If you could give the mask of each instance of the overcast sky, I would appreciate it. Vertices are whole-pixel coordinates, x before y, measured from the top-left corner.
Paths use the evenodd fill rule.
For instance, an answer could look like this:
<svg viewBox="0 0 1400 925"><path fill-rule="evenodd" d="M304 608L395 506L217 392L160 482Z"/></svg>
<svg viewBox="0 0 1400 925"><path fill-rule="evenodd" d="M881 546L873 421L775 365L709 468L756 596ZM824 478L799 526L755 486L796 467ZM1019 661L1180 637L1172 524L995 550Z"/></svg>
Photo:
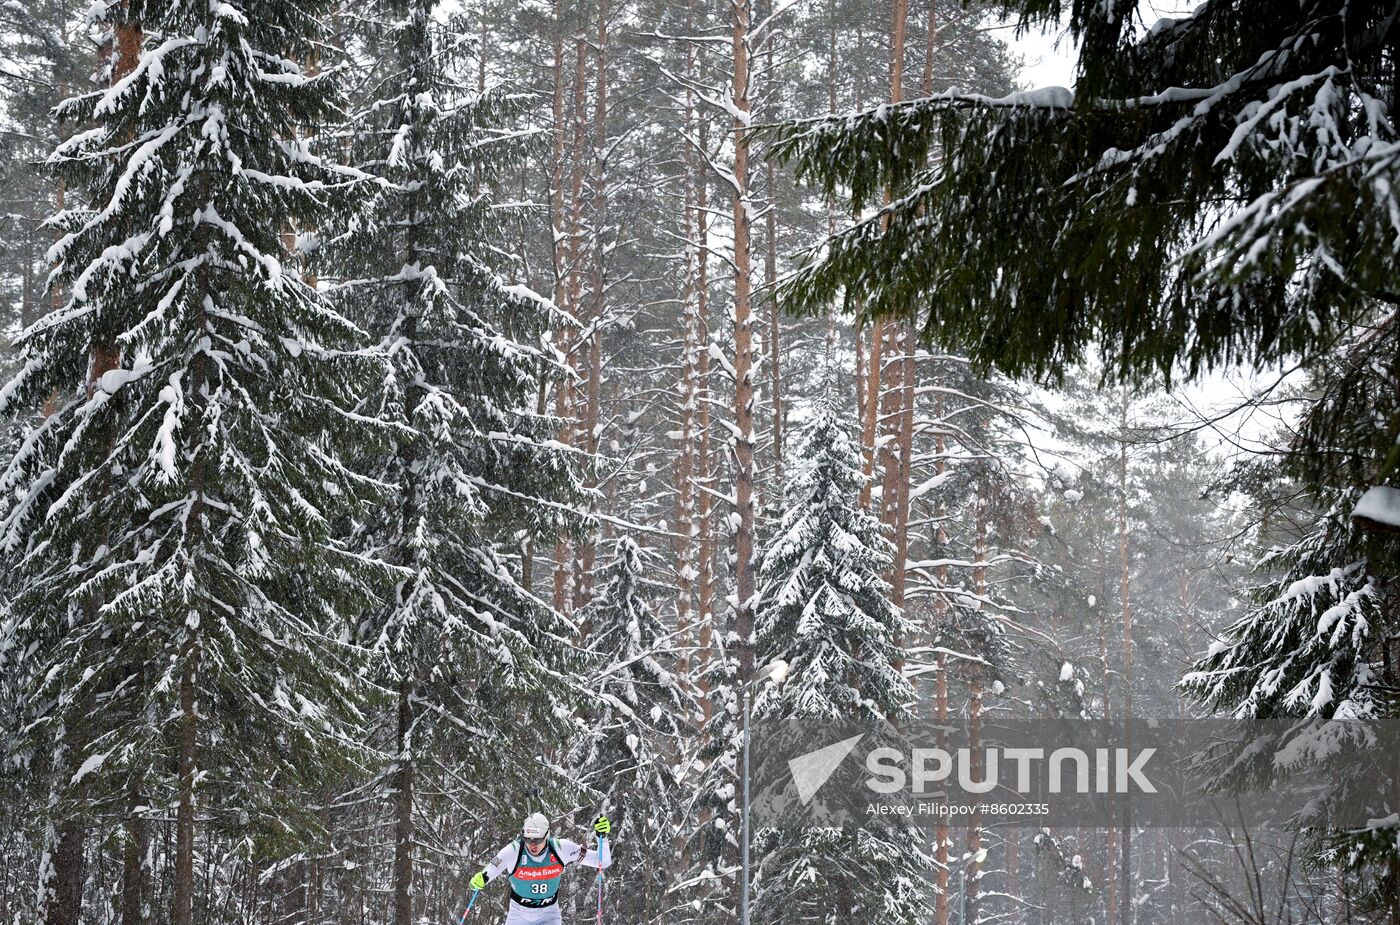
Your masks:
<svg viewBox="0 0 1400 925"><path fill-rule="evenodd" d="M1025 62L1020 75L1027 88L1054 86L1071 87L1074 79L1074 47L1066 40L1061 40L1058 33L1031 33L1018 38L1014 36L1014 28L1001 27L1004 39ZM1186 16L1198 6L1199 0L1140 0L1138 13L1140 27L1150 27L1160 19Z"/></svg>
<svg viewBox="0 0 1400 925"><path fill-rule="evenodd" d="M1067 39L1061 40L1058 34L1030 33L1016 38L1013 27L1001 27L1001 35L1014 52L1024 60L1020 78L1027 88L1037 88L1051 86L1072 87L1074 73L1074 50Z"/></svg>

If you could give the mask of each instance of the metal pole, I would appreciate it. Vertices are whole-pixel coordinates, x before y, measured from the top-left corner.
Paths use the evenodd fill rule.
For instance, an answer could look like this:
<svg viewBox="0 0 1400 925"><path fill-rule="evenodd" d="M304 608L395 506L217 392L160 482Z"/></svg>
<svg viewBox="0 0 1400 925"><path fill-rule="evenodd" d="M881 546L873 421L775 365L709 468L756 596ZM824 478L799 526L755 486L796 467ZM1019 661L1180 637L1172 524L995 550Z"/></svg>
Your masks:
<svg viewBox="0 0 1400 925"><path fill-rule="evenodd" d="M743 792L741 830L741 858L742 878L740 916L740 925L749 925L749 897L750 875L749 844L750 840L749 827L750 795L750 689L748 684L742 686L743 710Z"/></svg>

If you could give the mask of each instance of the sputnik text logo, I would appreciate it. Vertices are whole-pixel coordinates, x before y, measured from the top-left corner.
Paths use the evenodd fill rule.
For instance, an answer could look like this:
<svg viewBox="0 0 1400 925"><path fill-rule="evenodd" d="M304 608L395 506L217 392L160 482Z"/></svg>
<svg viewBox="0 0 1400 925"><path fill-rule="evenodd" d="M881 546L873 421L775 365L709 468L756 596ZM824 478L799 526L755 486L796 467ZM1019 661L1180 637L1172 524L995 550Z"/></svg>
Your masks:
<svg viewBox="0 0 1400 925"><path fill-rule="evenodd" d="M1036 793L1157 793L1156 788L1143 771L1157 750L1148 747L1131 754L1128 749L1030 748L985 748L974 758L971 749L914 748L907 754L898 749L882 747L870 749L864 764L870 775L864 782L868 790L885 795L908 790L917 796L930 794L930 785L952 788L966 794L986 794L1000 787L1021 794ZM787 760L801 803L807 806L861 740L862 733Z"/></svg>

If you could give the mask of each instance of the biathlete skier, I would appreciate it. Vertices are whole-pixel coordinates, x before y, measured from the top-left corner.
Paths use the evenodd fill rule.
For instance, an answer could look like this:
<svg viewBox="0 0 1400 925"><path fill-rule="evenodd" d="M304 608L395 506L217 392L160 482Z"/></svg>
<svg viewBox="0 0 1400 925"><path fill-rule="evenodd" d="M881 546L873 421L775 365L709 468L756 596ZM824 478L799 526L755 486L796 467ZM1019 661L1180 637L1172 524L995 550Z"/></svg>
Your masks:
<svg viewBox="0 0 1400 925"><path fill-rule="evenodd" d="M607 817L601 815L594 821L594 830L597 835L597 848L585 850L583 846L568 839L549 837L549 821L541 813L532 813L524 822L521 836L504 847L486 867L471 878L470 885L473 890L482 890L488 882L507 872L511 889L506 925L559 925L561 918L557 895L566 865L574 862L604 870L611 864L607 836L611 828Z"/></svg>

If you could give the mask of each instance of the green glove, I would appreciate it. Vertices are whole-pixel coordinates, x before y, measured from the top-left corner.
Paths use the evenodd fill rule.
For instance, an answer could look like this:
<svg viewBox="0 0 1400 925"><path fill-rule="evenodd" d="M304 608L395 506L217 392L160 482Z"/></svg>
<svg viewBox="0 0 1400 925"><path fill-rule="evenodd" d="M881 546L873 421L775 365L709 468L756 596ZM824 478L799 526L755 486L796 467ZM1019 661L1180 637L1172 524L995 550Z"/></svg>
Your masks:
<svg viewBox="0 0 1400 925"><path fill-rule="evenodd" d="M486 882L485 870L477 872L471 879L469 884L474 891L480 891L486 886Z"/></svg>
<svg viewBox="0 0 1400 925"><path fill-rule="evenodd" d="M600 836L608 835L610 831L610 822L605 815L599 815L594 823L594 832Z"/></svg>

